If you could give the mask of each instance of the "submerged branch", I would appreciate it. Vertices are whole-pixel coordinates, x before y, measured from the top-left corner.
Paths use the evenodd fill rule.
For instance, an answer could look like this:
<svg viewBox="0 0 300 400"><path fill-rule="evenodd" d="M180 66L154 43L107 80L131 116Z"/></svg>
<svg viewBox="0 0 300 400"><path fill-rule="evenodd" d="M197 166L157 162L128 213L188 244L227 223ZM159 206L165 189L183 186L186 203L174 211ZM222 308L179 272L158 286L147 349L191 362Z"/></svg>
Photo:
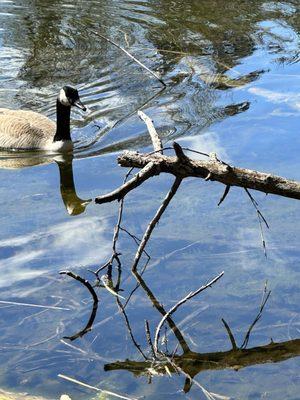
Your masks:
<svg viewBox="0 0 300 400"><path fill-rule="evenodd" d="M173 314L180 306L203 291L210 287L220 279L224 274L224 272L222 272L205 285L202 286L196 290L190 293L174 305L163 317L159 323L156 329L154 341L154 349L156 355L158 352L158 343L160 331L163 325L167 318Z"/></svg>
<svg viewBox="0 0 300 400"><path fill-rule="evenodd" d="M192 377L202 372L210 370L221 370L229 368L237 370L254 365L276 362L281 362L300 355L300 339L296 339L276 344L272 342L269 344L246 349L231 350L222 352L200 353L191 352L174 356L174 362ZM136 375L146 375L148 369L152 362L126 360L104 365L104 370L126 370L130 371ZM172 372L176 372L171 364L169 370ZM163 365L158 372L165 373Z"/></svg>
<svg viewBox="0 0 300 400"><path fill-rule="evenodd" d="M70 382L77 384L88 389L95 390L95 391L103 393L105 396L105 394L122 399L127 400L138 400L135 398L130 398L126 396L121 395L114 392L113 392L98 388L99 387L92 386L76 379L67 376L62 374L58 374L58 378L59 377Z"/></svg>
<svg viewBox="0 0 300 400"><path fill-rule="evenodd" d="M225 319L222 318L222 322L225 327L226 330L231 343L232 347L233 350L237 350L238 348L238 347L235 340L234 336L229 326L225 320Z"/></svg>
<svg viewBox="0 0 300 400"><path fill-rule="evenodd" d="M157 211L155 215L149 224L143 236L136 253L134 261L132 267L132 271L136 271L138 264L143 253L145 247L151 236L152 232L159 221L164 212L168 206L170 202L176 193L181 183L181 178L176 177L176 178L170 190Z"/></svg>
<svg viewBox="0 0 300 400"><path fill-rule="evenodd" d="M91 331L96 315L98 306L98 297L91 284L86 280L78 275L77 275L70 271L61 271L60 274L63 275L67 275L78 281L84 285L89 291L93 299L93 306L91 314L89 319L85 327L77 333L71 336L65 336L64 338L72 341L77 339L78 338L83 336L90 331Z"/></svg>

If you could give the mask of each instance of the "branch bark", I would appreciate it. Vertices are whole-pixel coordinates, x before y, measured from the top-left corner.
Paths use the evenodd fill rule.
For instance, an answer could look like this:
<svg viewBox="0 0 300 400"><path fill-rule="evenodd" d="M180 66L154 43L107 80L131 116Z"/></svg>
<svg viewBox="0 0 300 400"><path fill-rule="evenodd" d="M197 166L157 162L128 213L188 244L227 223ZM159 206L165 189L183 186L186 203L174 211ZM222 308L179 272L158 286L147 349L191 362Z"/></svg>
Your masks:
<svg viewBox="0 0 300 400"><path fill-rule="evenodd" d="M156 170L156 165L150 162L149 162L131 179L125 183L117 189L111 192L106 195L100 196L95 199L95 203L101 204L114 201L115 200L119 201L126 196L126 194L140 185L145 181L153 176L157 175Z"/></svg>
<svg viewBox="0 0 300 400"><path fill-rule="evenodd" d="M221 370L231 368L237 370L254 365L269 363L278 363L300 355L300 338L288 341L279 343L272 342L269 344L246 349L233 350L207 353L194 353L196 352L185 353L179 356L175 355L173 361L192 377L202 372L212 370ZM145 374L151 365L151 361L132 361L127 359L127 360L104 365L104 371L119 370L125 370L133 372L137 376ZM166 373L164 369L164 363L158 372ZM170 364L169 371L175 372Z"/></svg>
<svg viewBox="0 0 300 400"><path fill-rule="evenodd" d="M257 190L263 192L296 199L300 201L300 182L287 179L283 177L248 169L231 166L217 159L210 158L208 161L204 160L194 160L188 157L174 157L163 155L157 153L153 154L142 154L137 152L127 151L118 157L118 163L123 167L145 168L149 164L155 166L154 170L156 175L163 173L169 173L179 178L183 179L189 177L195 177L205 179L209 176L209 180L217 181L226 185L234 186ZM176 143L176 147L180 146Z"/></svg>
<svg viewBox="0 0 300 400"><path fill-rule="evenodd" d="M145 113L140 110L138 112L138 116L144 121L147 127L149 134L151 138L154 149L154 151L157 151L163 154L163 149L162 142L154 126L152 119L145 114Z"/></svg>

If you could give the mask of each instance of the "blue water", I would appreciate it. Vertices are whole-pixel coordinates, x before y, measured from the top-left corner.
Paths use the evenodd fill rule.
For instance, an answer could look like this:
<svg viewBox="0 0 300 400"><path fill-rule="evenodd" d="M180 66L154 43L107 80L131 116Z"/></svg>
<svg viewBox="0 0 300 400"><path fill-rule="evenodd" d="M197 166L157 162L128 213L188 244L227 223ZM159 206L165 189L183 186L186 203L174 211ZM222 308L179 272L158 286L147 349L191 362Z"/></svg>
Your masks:
<svg viewBox="0 0 300 400"><path fill-rule="evenodd" d="M56 398L66 392L75 399L92 397L96 393L58 378L57 374L65 374L92 385L132 397L144 396L148 399L183 399L206 398L194 384L188 394L183 393L184 377L177 375L154 376L150 385L147 376L137 377L127 371L104 371L104 364L125 360L142 361L130 338L114 297L104 289L98 289L100 303L93 330L73 343L61 339L80 330L88 320L92 302L88 291L76 281L57 273L68 268L93 282L95 276L86 270L97 270L111 255L113 229L117 219L118 203L96 205L93 201L83 205L84 201L113 190L122 183L125 170L117 165L116 156L124 149L151 150L150 140L143 122L139 120L136 110L145 103L143 111L152 118L166 146L175 139L182 145L204 152L216 152L220 158L231 164L300 180L299 149L300 76L299 51L299 6L298 1L241 3L239 9L234 2L153 1L80 2L56 1L0 1L0 68L1 72L0 107L35 109L53 118L55 113L55 97L59 88L67 82L77 86L90 111L87 115L75 112L72 119L73 134L77 141L73 164L74 188L62 199L58 163L50 157L37 158L37 154L0 154L0 227L0 300L65 308L47 309L1 303L0 313L0 385L5 389ZM195 298L176 312L174 319L192 350L199 353L230 350L230 343L220 318L227 320L240 346L248 327L258 312L265 280L272 292L261 319L250 337L249 347L260 346L299 338L299 203L294 200L252 192L271 229L264 228L267 252L266 259L262 246L256 212L242 188L232 188L224 204L216 207L224 188L219 183L188 179L182 185L157 227L147 247L151 259L143 278L167 310L177 301L224 270L224 276L214 287ZM232 369L206 370L195 377L206 390L235 399L299 399L299 358L291 356L285 362L254 364L237 372ZM125 202L123 226L140 238L173 181L172 177L159 175L128 195ZM153 332L161 317L140 287L133 295L127 309L132 329L138 342L147 351L143 320L148 319ZM162 91L159 82L135 65L116 48L89 34L91 29L98 29L102 22L102 32L130 50L152 69L160 72L168 87ZM122 259L122 296L127 296L137 283L129 270L136 250L134 242L123 233L118 244ZM242 78L254 71L261 71L256 78L237 86L225 80ZM237 114L234 105L249 101L249 108ZM176 347L176 339L169 333L169 349Z"/></svg>

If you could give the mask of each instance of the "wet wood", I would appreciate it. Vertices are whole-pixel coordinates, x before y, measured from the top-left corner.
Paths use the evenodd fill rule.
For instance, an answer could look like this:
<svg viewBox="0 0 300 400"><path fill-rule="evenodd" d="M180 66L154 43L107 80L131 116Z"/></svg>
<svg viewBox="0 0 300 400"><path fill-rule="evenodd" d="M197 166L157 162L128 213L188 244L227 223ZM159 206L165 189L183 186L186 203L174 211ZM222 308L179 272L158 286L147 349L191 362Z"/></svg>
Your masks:
<svg viewBox="0 0 300 400"><path fill-rule="evenodd" d="M143 112L140 109L138 112L138 116L144 121L147 127L155 152L156 150L162 154L163 153L163 149L162 142L154 126L152 119Z"/></svg>
<svg viewBox="0 0 300 400"><path fill-rule="evenodd" d="M271 174L243 168L231 166L219 160L215 157L211 157L207 160L194 160L188 157L182 152L183 156L168 156L155 153L150 155L131 151L127 151L118 156L118 163L123 167L145 168L149 163L153 166L151 170L155 171L155 175L162 173L169 173L182 179L189 177L195 177L222 183L227 186L234 186L256 190L269 194L273 194L300 200L300 182Z"/></svg>
<svg viewBox="0 0 300 400"><path fill-rule="evenodd" d="M192 377L201 372L212 370L221 370L229 368L236 370L254 365L268 363L281 362L300 355L300 339L293 340L280 343L271 343L267 345L255 347L247 349L240 349L221 352L201 353L189 352L185 353L180 356L175 356L173 360L175 364L179 366ZM151 366L152 361L133 361L127 360L104 365L105 371L118 370L126 370L130 371L136 375L147 375L147 372ZM156 367L158 373L166 374L165 367L165 363L162 363ZM173 374L175 371L171 364L167 366Z"/></svg>

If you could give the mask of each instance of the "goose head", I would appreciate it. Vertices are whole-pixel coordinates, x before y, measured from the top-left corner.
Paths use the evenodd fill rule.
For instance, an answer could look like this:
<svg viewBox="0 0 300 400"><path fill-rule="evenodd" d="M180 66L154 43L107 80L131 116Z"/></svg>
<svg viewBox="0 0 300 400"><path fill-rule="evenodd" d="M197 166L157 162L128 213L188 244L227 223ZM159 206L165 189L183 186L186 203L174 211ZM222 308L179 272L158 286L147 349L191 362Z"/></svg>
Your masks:
<svg viewBox="0 0 300 400"><path fill-rule="evenodd" d="M79 95L77 89L70 86L64 86L60 91L58 97L58 101L63 105L67 107L75 106L76 107L83 110L84 111L86 111L86 108L81 101L79 97Z"/></svg>

